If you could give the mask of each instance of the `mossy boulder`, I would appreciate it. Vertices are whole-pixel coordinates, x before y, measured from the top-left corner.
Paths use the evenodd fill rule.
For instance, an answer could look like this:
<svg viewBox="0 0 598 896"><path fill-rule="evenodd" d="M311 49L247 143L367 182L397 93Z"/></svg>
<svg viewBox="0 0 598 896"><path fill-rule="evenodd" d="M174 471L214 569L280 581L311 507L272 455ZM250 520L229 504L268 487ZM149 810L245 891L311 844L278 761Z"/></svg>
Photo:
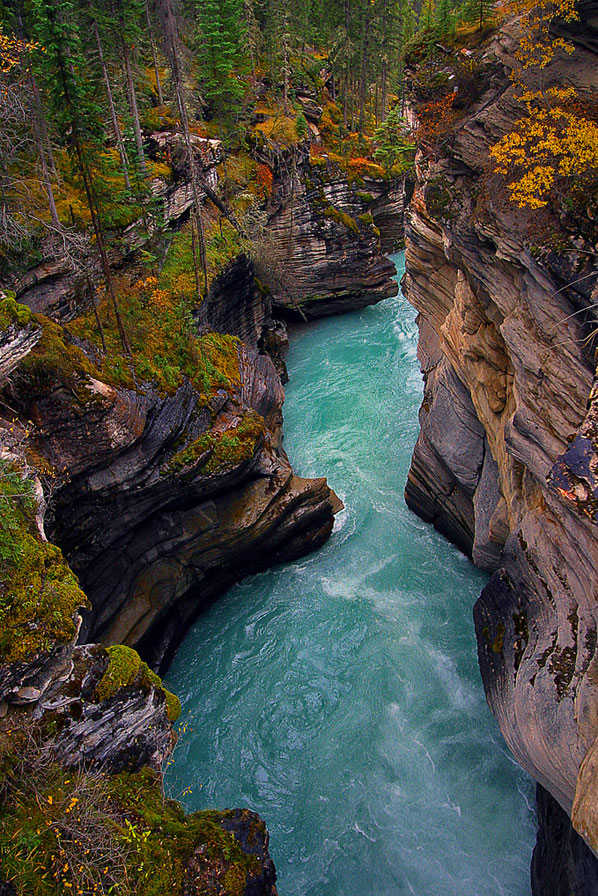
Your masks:
<svg viewBox="0 0 598 896"><path fill-rule="evenodd" d="M135 650L125 645L117 645L106 648L109 655L109 664L103 676L96 687L95 695L100 701L108 699L118 693L120 689L130 686L134 686L146 689L154 686L162 690L165 696L168 719L173 722L180 716L181 710L180 700L163 686L160 677L143 662Z"/></svg>
<svg viewBox="0 0 598 896"><path fill-rule="evenodd" d="M34 317L30 309L25 305L18 303L12 293L2 293L0 290L0 332L12 325L22 328L30 324Z"/></svg>

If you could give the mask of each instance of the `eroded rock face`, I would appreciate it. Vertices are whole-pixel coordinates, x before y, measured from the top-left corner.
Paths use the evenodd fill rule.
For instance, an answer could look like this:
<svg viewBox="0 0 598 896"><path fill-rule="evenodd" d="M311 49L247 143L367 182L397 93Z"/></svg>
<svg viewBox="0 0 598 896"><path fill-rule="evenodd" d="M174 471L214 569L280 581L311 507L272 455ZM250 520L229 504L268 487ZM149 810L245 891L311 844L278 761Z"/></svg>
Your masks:
<svg viewBox="0 0 598 896"><path fill-rule="evenodd" d="M277 562L294 558L322 544L333 528L332 494L325 481L296 478L279 443L283 389L270 359L239 343L238 352L239 380L232 394L222 390L206 402L187 381L172 396L161 396L150 386L139 391L112 388L96 380L88 380L78 396L58 381L32 396L16 373L11 385L11 402L36 424L30 438L33 449L59 474L46 524L49 537L63 548L93 607L84 620L82 639L138 645L149 662L162 668L168 662L191 620L215 597L241 577ZM215 457L209 442L203 447L202 436L230 432L234 454ZM266 424L255 425L242 447L234 435L254 411Z"/></svg>
<svg viewBox="0 0 598 896"><path fill-rule="evenodd" d="M591 896L598 891L598 864L593 854L584 841L571 826L569 817L549 793L539 786L537 792L537 803L539 827L538 841L533 856L531 870L532 891L543 896L570 896L574 893L583 896Z"/></svg>
<svg viewBox="0 0 598 896"><path fill-rule="evenodd" d="M393 266L383 254L394 247L393 242L403 231L403 218L406 201L404 178L387 181L365 178L351 185L346 174L324 159L314 166L305 156L296 160L294 169L289 159L279 159L267 230L268 244L268 285L273 294L274 306L280 312L294 317L315 318L361 308L397 293Z"/></svg>
<svg viewBox="0 0 598 896"><path fill-rule="evenodd" d="M436 160L418 158L418 178L407 233L407 293L420 315L420 358L425 379L425 396L420 415L421 427L406 490L408 504L471 555L478 565L494 574L474 608L479 658L488 701L516 758L569 814L576 799L574 824L595 850L597 844L594 805L598 794L595 763L588 759L579 778L580 768L598 734L597 622L598 618L598 532L596 528L596 466L594 364L585 339L592 329L596 279L582 254L536 258L524 247L526 239L516 212L488 183L488 146L510 129L520 112L507 76L514 66L516 26L511 23L498 34L484 59L482 96L468 112ZM574 57L557 57L545 72L546 83L562 84L568 76L583 93L598 89L598 69L592 40L591 4L581 4L583 40L577 41ZM491 188L496 192L480 204L477 197Z"/></svg>

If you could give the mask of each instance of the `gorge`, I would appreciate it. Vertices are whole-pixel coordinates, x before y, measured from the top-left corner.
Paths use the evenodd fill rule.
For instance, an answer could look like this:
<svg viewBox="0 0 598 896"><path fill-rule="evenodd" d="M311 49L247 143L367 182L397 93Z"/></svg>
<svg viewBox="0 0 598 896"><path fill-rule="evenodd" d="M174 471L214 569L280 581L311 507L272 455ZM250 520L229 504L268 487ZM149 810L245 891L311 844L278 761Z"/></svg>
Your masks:
<svg viewBox="0 0 598 896"><path fill-rule="evenodd" d="M390 0L306 12L310 35L286 8L296 41L290 56L286 31L269 34L271 3L243 3L246 69L230 61L225 99L190 34L170 0L138 5L152 47L123 30L125 52L145 58L134 79L119 58L124 17L94 19L94 4L38 0L15 17L0 8L1 102L16 93L0 153L10 144L9 185L3 182L0 269L0 888L1 896L122 892L123 896L276 896L276 873L269 851L268 825L282 893L526 894L534 828L530 776L536 783L538 838L531 866L532 896L593 896L598 893L596 423L595 345L597 221L595 179L567 180L575 164L566 154L548 204L527 210L509 199L509 179L489 159L502 138L529 151L521 109L548 106L582 158L595 152L598 22L592 0L548 18L551 50L540 69L520 65L529 0L512 16L467 20L459 3L432 29L422 5L418 32L397 46L386 44ZM67 82L56 107L51 65L75 75L99 62L84 28L113 55L96 86L115 78L132 111L142 90L143 124L130 120L128 154L118 152L119 115L80 130L100 107L86 100L87 69L72 101ZM44 97L29 133L23 61L42 45L40 60L31 63ZM202 41L225 7L194 3ZM388 254L405 243L405 276L400 297ZM310 44L318 15L330 24L326 54ZM397 63L392 113L387 109L390 49ZM477 668L505 745L483 701ZM44 220L39 196L55 191ZM378 79L365 91L369 66Z"/></svg>
<svg viewBox="0 0 598 896"><path fill-rule="evenodd" d="M165 679L182 700L184 728L167 775L168 792L181 797L188 809L245 804L267 819L280 892L292 896L360 892L436 894L529 894L529 864L535 835L532 783L512 764L486 706L477 667L471 608L486 580L459 552L407 510L402 495L418 428L416 414L422 398L414 313L401 295L364 311L291 329L284 417L285 447L297 472L311 476L324 467L345 505L329 543L307 558L257 576L236 587L199 619L182 644ZM403 253L394 257L403 275Z"/></svg>

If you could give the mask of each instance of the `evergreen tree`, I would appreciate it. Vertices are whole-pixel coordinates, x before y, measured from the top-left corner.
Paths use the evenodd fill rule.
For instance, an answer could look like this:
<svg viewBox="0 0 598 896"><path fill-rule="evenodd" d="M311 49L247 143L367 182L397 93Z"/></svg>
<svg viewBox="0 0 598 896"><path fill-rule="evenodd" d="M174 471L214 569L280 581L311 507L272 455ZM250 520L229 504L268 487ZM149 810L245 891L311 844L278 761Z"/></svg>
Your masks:
<svg viewBox="0 0 598 896"><path fill-rule="evenodd" d="M243 88L235 74L243 70L246 57L246 30L243 0L195 0L195 11L197 23L199 52L198 57L199 70L203 95L215 113L227 114L238 105L243 93Z"/></svg>
<svg viewBox="0 0 598 896"><path fill-rule="evenodd" d="M107 291L112 301L123 348L130 355L130 348L121 317L109 264L94 178L94 170L102 166L99 158L103 140L103 130L98 108L85 72L85 64L77 22L76 10L73 0L30 0L32 36L45 51L34 56L37 81L44 86L54 119L67 140L67 148L81 181L86 196Z"/></svg>
<svg viewBox="0 0 598 896"><path fill-rule="evenodd" d="M92 1L89 1L90 24L97 51L97 55L106 92L113 132L121 163L126 189L130 194L131 186L128 169L128 160L115 102L110 78L105 58L103 43L98 22L99 15Z"/></svg>

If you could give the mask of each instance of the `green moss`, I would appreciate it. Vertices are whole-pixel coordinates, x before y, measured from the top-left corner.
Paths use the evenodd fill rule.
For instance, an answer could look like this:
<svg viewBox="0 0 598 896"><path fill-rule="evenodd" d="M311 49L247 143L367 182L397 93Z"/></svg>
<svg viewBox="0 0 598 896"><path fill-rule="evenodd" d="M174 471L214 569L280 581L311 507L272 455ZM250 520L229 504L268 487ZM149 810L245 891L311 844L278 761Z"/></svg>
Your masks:
<svg viewBox="0 0 598 896"><path fill-rule="evenodd" d="M197 288L195 278L191 226L188 222L175 234L169 247L166 258L158 279L158 289L169 291L181 298L197 303ZM242 250L241 240L237 231L227 219L206 221L204 227L208 280L208 288L234 258L238 256ZM198 245L197 248L201 290L204 286Z"/></svg>
<svg viewBox="0 0 598 896"><path fill-rule="evenodd" d="M5 461L0 462L0 664L33 658L40 652L50 650L73 639L77 630L77 610L87 604L87 599L80 589L76 578L65 561L59 548L42 540L36 525L37 506L31 482L16 465Z"/></svg>
<svg viewBox="0 0 598 896"><path fill-rule="evenodd" d="M160 677L143 662L136 650L124 645L116 645L106 648L109 655L109 664L102 678L96 687L95 695L100 700L105 700L115 695L121 688L133 685L143 688L148 688L153 685L163 690L166 698L167 715L170 721L175 721L181 713L180 701L176 696L163 687Z"/></svg>
<svg viewBox="0 0 598 896"><path fill-rule="evenodd" d="M251 459L254 455L265 434L265 425L263 417L252 411L245 413L238 424L233 428L223 431L210 431L203 434L175 454L171 459L164 473L177 473L187 468L192 469L203 456L202 471L207 475L218 473L234 468Z"/></svg>
<svg viewBox="0 0 598 896"><path fill-rule="evenodd" d="M513 619L515 634L516 635L514 647L514 669L517 671L521 663L525 649L529 640L529 634L526 615L523 611L513 614Z"/></svg>
<svg viewBox="0 0 598 896"><path fill-rule="evenodd" d="M15 299L14 294L9 294L0 300L0 332L11 325L16 325L21 328L26 327L34 318L32 313L28 306L18 303Z"/></svg>
<svg viewBox="0 0 598 896"><path fill-rule="evenodd" d="M67 343L65 330L53 321L37 314L34 319L42 326L43 331L41 339L21 362L18 369L20 390L35 396L47 394L58 382L75 392L82 401L94 400L94 395L87 389L85 384L88 376L99 377L98 371L78 346Z"/></svg>
<svg viewBox="0 0 598 896"><path fill-rule="evenodd" d="M372 213L364 213L366 214L359 215L357 220L365 226L370 226L374 223Z"/></svg>
<svg viewBox="0 0 598 896"><path fill-rule="evenodd" d="M204 811L186 815L179 803L164 798L159 775L149 770L106 777L86 770L66 770L56 763L44 762L42 750L33 751L29 740L13 731L4 748L2 767L4 785L0 791L0 859L3 875L13 882L16 892L33 896L51 896L76 892L130 896L159 896L183 892L186 868L193 856L197 891L209 896L242 896L248 877L258 877L261 868L258 857L244 852L235 838L222 824L234 815L229 812Z"/></svg>
<svg viewBox="0 0 598 896"><path fill-rule="evenodd" d="M363 203L368 204L372 203L375 200L372 194L366 192L362 192L358 191L356 194L357 198L361 200Z"/></svg>
<svg viewBox="0 0 598 896"><path fill-rule="evenodd" d="M425 196L426 206L430 214L437 219L443 221L450 222L454 220L456 216L456 212L454 206L454 202L457 194L454 185L449 182L443 174L430 180L425 190Z"/></svg>
<svg viewBox="0 0 598 896"><path fill-rule="evenodd" d="M502 652L504 645L504 636L506 632L505 627L503 623L499 623L497 627L497 632L495 637L492 643L492 648L493 652L497 654Z"/></svg>
<svg viewBox="0 0 598 896"><path fill-rule="evenodd" d="M107 349L98 372L87 362L88 368L96 377L118 387L135 388L143 382L152 382L163 394L174 394L186 377L200 393L210 394L222 388L232 392L239 382L238 350L241 340L232 336L214 333L197 337L192 312L192 303L179 281L178 288L182 291L178 296L160 287L155 277L148 277L133 284L119 280L119 301L125 328L132 350L132 356L124 356L111 306L104 302L100 305L100 315L104 329ZM68 325L71 332L100 350L101 344L94 317L91 313ZM68 368L69 358L60 356L57 363L47 354L39 363L42 374L52 364L59 372L62 366Z"/></svg>
<svg viewBox="0 0 598 896"><path fill-rule="evenodd" d="M243 896L245 889L247 877L246 871L239 864L232 864L227 870L224 875L223 882L225 893L231 896Z"/></svg>
<svg viewBox="0 0 598 896"><path fill-rule="evenodd" d="M351 216L344 212L335 208L334 206L330 205L324 210L324 216L329 219L333 220L337 223L342 225L357 234L360 233L356 221Z"/></svg>

